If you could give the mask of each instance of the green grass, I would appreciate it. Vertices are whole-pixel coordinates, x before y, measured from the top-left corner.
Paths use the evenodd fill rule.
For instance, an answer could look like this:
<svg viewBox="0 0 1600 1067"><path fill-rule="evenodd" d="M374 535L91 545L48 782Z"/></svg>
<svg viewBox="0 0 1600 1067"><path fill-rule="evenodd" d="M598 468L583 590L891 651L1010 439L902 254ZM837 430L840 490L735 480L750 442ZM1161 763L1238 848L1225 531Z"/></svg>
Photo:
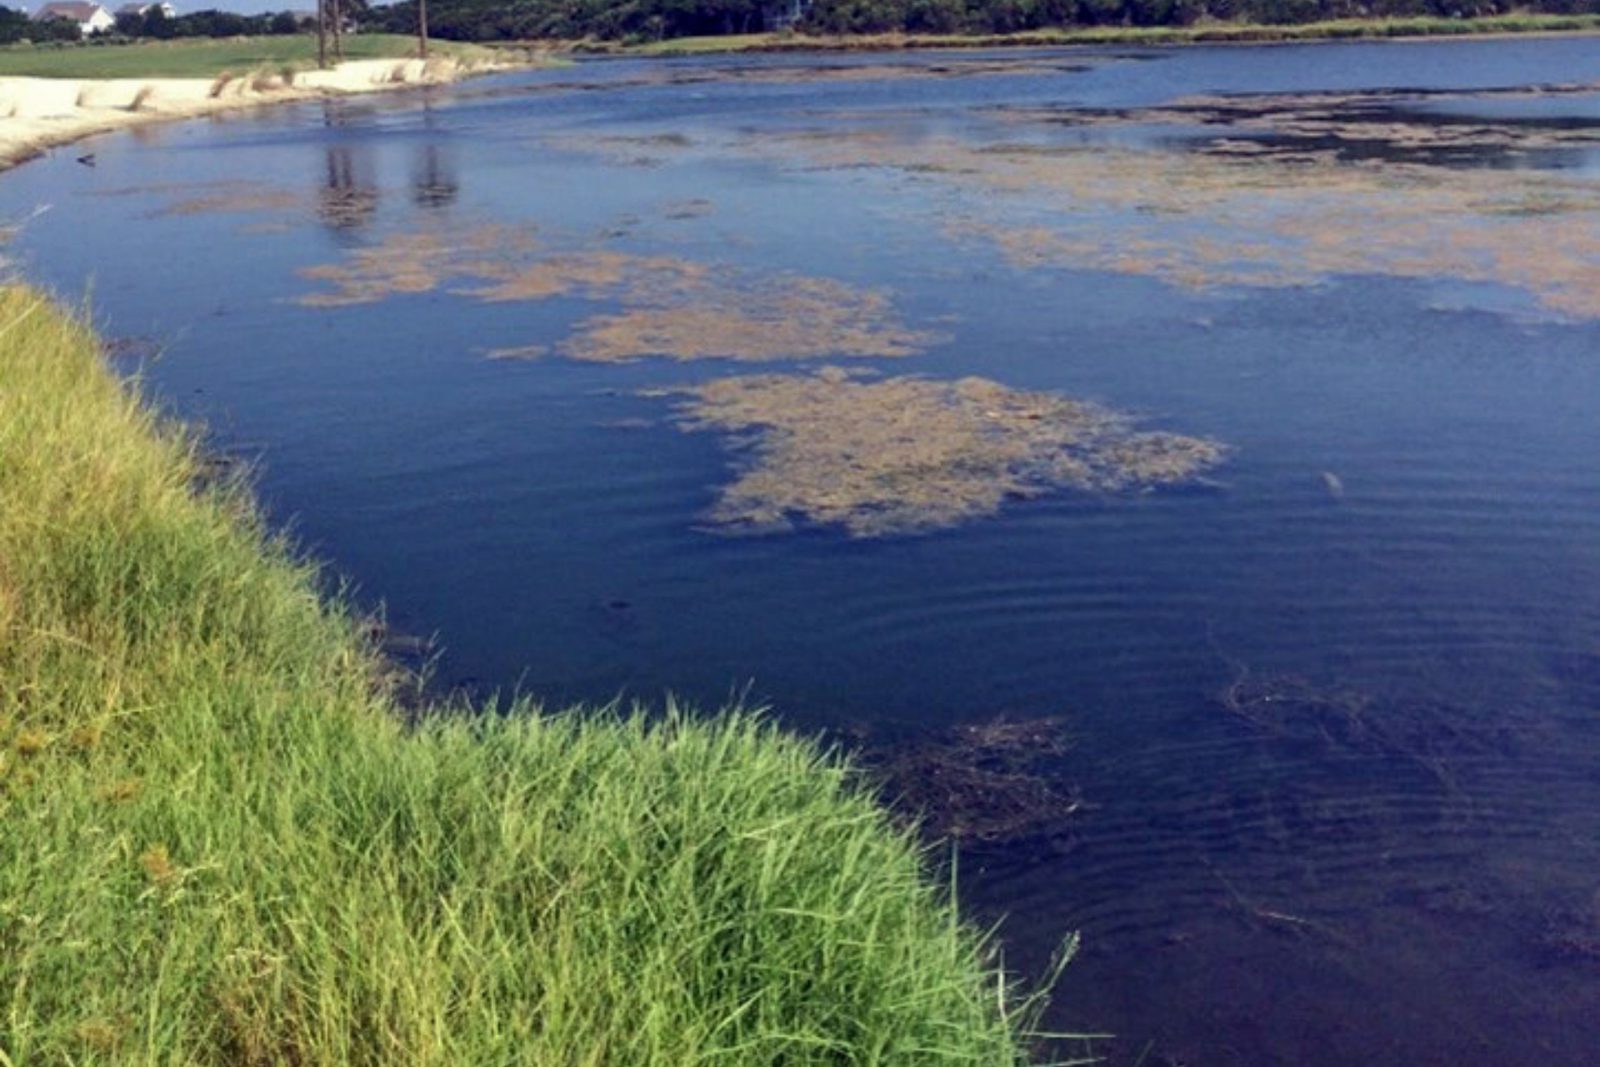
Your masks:
<svg viewBox="0 0 1600 1067"><path fill-rule="evenodd" d="M1600 15L1554 15L1520 14L1466 19L1423 17L1396 19L1344 19L1296 25L1271 25L1227 22L1171 27L1069 27L1000 35L926 35L906 34L815 36L796 34L759 34L671 39L632 47L589 41L578 48L666 56L734 52L830 50L834 51L1121 44L1237 43L1529 33L1600 33Z"/></svg>
<svg viewBox="0 0 1600 1067"><path fill-rule="evenodd" d="M24 76L73 78L210 77L225 71L240 72L258 68L279 69L287 65L313 67L316 59L316 37L308 35L282 35L159 42L149 41L120 44L64 44L15 45L0 47L0 76ZM348 59L402 58L416 55L417 43L414 37L383 34L354 34L344 38L344 53ZM480 46L433 40L429 53L466 58L493 58L497 53Z"/></svg>
<svg viewBox="0 0 1600 1067"><path fill-rule="evenodd" d="M1028 1010L1005 990L983 947L930 882L915 837L887 820L847 768L750 715L544 713L526 704L485 714L436 710L404 724L393 679L346 608L318 599L316 573L269 533L239 486L196 490L203 469L192 438L157 417L103 367L93 333L30 289L0 289L0 1064L600 1065L1016 1064Z"/></svg>

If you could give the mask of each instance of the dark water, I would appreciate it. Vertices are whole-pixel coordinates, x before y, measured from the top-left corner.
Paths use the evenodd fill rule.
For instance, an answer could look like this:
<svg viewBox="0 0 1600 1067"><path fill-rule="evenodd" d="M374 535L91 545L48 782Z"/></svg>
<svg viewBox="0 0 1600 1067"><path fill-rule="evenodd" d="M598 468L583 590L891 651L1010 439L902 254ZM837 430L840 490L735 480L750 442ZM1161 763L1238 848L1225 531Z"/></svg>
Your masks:
<svg viewBox="0 0 1600 1067"><path fill-rule="evenodd" d="M16 216L48 204L11 247L30 275L88 303L108 334L163 344L139 369L167 409L207 425L218 448L260 460L259 489L272 513L406 632L438 634L446 683L532 690L553 702L678 694L709 706L745 689L796 726L918 734L996 717L1064 716L1075 746L1045 771L1071 784L1085 806L1050 838L973 849L960 867L968 906L1001 925L1008 963L1036 974L1066 930L1081 930L1086 949L1059 986L1050 1025L1115 1033L1098 1050L1125 1063L1600 1065L1600 323L1582 304L1600 279L1579 269L1562 307L1499 265L1464 277L1330 262L1305 285L1182 285L1158 271L1019 264L949 223L1060 222L1067 201L876 156L852 136L875 131L911 154L935 145L1110 146L1180 156L1216 139L1202 119L1079 125L1072 111L1142 109L1201 94L1425 91L1362 106L1385 121L1526 123L1581 134L1600 119L1596 93L1510 93L1518 87L1600 82L1600 44L1580 39L989 55L599 62L413 95L290 107L97 139L93 169L65 149L0 180L0 210ZM761 537L723 537L702 527L731 460L715 433L682 434L652 390L791 365L647 359L621 364L485 359L493 348L560 343L611 298L479 303L448 285L344 308L297 304L317 284L297 273L411 230L528 222L551 245L679 257L773 278L801 274L890 290L900 320L944 335L919 356L861 363L940 379L967 375L1094 400L1232 449L1210 485L1141 495L1051 494L927 535L854 540L826 526ZM1329 155L1340 166L1368 157L1529 183L1557 174L1584 198L1600 183L1600 151L1582 139L1469 145L1430 155L1382 140ZM1244 131L1275 150L1329 147L1321 127ZM1132 208L1079 221L1103 236L1164 216ZM1597 236L1600 214L1591 200L1563 218L1565 236Z"/></svg>

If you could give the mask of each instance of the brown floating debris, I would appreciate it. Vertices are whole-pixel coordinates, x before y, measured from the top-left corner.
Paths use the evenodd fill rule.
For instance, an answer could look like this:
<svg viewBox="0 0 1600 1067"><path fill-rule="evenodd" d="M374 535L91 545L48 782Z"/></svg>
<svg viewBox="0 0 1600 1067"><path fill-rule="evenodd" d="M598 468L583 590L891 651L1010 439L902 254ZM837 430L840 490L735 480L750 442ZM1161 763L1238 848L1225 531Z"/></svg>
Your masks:
<svg viewBox="0 0 1600 1067"><path fill-rule="evenodd" d="M1166 433L1135 431L1127 417L1100 407L1048 393L1018 391L979 377L947 382L908 377L864 381L834 367L814 375L761 375L721 379L687 390L679 406L681 428L724 431L748 460L707 516L721 532L788 531L797 520L842 527L854 538L919 533L996 513L1008 498L1031 498L1059 488L1109 492L1183 483L1221 461L1225 448L1212 440Z"/></svg>

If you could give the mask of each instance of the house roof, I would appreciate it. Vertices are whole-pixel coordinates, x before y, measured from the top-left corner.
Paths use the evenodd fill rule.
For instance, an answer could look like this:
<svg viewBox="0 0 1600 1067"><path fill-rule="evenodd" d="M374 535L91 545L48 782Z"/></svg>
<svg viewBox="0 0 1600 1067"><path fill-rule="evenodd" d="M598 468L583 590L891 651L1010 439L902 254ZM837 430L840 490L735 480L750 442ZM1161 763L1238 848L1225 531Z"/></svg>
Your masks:
<svg viewBox="0 0 1600 1067"><path fill-rule="evenodd" d="M51 18L67 18L81 23L88 22L98 12L104 12L102 5L84 0L53 0L40 6L33 16L36 20Z"/></svg>

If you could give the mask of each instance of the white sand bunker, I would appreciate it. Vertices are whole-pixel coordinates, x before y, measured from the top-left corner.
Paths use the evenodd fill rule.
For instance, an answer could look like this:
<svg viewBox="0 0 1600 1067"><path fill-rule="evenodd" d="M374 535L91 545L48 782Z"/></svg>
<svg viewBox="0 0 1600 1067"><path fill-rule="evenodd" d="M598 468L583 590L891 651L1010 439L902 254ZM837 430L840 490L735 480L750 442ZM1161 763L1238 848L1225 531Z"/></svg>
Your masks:
<svg viewBox="0 0 1600 1067"><path fill-rule="evenodd" d="M85 79L20 77L0 77L0 170L32 156L51 145L66 143L88 135L166 119L195 117L268 102L308 99L454 81L472 68L488 70L491 64L466 64L450 58L436 57L427 60L383 59L347 61L331 69L287 73L260 70L244 77Z"/></svg>
<svg viewBox="0 0 1600 1067"><path fill-rule="evenodd" d="M1008 498L1031 498L1059 489L1116 492L1183 483L1223 460L1225 447L1211 440L1157 432L1136 432L1127 416L1093 405L1047 393L1018 391L979 377L946 382L907 377L870 381L830 367L815 375L760 375L720 379L679 393L679 426L688 431L716 430L731 434L730 445L747 459L707 516L713 527L726 534L790 531L798 520L841 527L854 538L912 534L954 525L997 512Z"/></svg>

